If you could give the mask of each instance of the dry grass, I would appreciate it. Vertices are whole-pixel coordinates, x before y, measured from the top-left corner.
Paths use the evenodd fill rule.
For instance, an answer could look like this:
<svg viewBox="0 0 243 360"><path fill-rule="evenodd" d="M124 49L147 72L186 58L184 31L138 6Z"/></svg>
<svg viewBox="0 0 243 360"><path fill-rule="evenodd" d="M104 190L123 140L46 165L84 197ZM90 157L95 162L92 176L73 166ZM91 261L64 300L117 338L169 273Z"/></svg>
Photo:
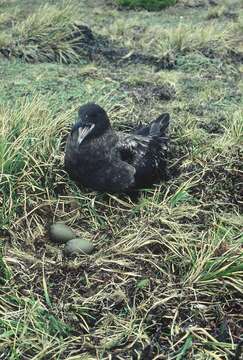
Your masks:
<svg viewBox="0 0 243 360"><path fill-rule="evenodd" d="M233 26L230 24L224 25L212 23L213 24L200 24L196 25L188 23L186 19L180 18L179 23L172 27L164 27L160 25L152 25L144 27L139 22L139 18L118 18L106 29L102 29L103 33L107 35L110 33L113 39L120 39L129 48L139 48L149 53L157 54L161 56L168 53L174 53L203 52L210 51L218 55L225 55L229 49L233 47L235 38Z"/></svg>
<svg viewBox="0 0 243 360"><path fill-rule="evenodd" d="M79 30L74 23L77 18L77 5L73 4L70 2L63 2L60 6L46 4L42 6L34 13L21 21L17 22L14 25L11 32L12 41L4 46L10 49L10 54L24 59L24 60L33 62L38 61L57 61L66 63L69 62L77 62L80 56L77 52L76 45L82 38L81 32L78 38L76 35L75 38L71 35Z"/></svg>
<svg viewBox="0 0 243 360"><path fill-rule="evenodd" d="M167 29L148 26L142 38L141 48L160 53L167 51L177 52L177 69L156 72L149 66L132 65L122 68L93 63L88 65L34 64L1 61L3 68L3 80L0 85L0 236L1 240L0 273L0 354L3 359L120 359L231 359L242 335L243 254L242 249L242 144L243 128L242 97L238 91L242 86L239 76L240 64L226 63L221 57L210 60L201 54L201 48L212 48L218 51L231 44L230 28L220 23L211 25L207 23L196 28L191 24L170 24ZM170 130L171 142L168 163L170 176L167 182L142 191L137 202L125 197L79 190L63 171L63 142L80 104L93 99L107 110L114 126L124 128L127 122L136 124L140 121L153 118L163 111L170 111L172 118ZM43 13L43 7L23 22L15 26L10 35L28 42L33 37L39 40L39 52L51 59L54 55L44 43L55 39L49 37L49 27L55 24L65 32L69 26L71 13L64 12L62 7L48 5L48 10L55 9L47 15ZM50 243L47 235L48 225L55 221L64 221L83 237L95 243L95 251L92 255L68 259L64 258L61 248ZM176 97L170 100L162 100L148 93L140 98L132 95L142 83L147 92L149 85L159 86L166 83L176 88ZM101 7L96 26L103 25L105 8ZM123 33L112 34L119 41L126 35L123 27ZM124 43L134 44L131 39L123 39ZM165 34L165 43L161 43L161 34ZM146 45L146 39L152 39L151 44ZM58 44L63 47L60 35Z"/></svg>
<svg viewBox="0 0 243 360"><path fill-rule="evenodd" d="M216 51L220 51L225 48L227 49L230 44L230 28L218 28L214 25L202 26L198 26L195 32L194 26L188 25L184 25L182 22L178 27L172 30L167 31L163 34L160 35L163 40L160 45L163 52L168 51L177 51L181 52L194 51L201 51L204 49L209 48Z"/></svg>

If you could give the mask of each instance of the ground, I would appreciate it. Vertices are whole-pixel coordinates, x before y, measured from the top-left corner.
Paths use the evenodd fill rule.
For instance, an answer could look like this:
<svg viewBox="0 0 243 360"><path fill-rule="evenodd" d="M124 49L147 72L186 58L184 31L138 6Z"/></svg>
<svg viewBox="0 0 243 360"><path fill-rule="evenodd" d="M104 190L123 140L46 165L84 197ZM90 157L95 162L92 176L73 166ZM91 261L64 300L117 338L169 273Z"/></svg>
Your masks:
<svg viewBox="0 0 243 360"><path fill-rule="evenodd" d="M157 12L137 11L118 8L112 1L71 1L64 3L53 0L43 6L44 0L0 0L0 138L0 201L1 205L0 230L1 246L0 269L0 359L7 359L216 359L239 358L243 319L242 182L243 102L242 98L243 22L241 1L180 0L175 6ZM76 117L78 106L89 101L95 101L106 109L115 128L126 131L140 122L149 122L164 111L171 114L168 179L150 189L142 190L138 199L79 190L63 170L63 153L66 136ZM93 255L66 259L61 248L52 244L48 237L48 226L55 221L62 221L71 226L76 233L95 244Z"/></svg>

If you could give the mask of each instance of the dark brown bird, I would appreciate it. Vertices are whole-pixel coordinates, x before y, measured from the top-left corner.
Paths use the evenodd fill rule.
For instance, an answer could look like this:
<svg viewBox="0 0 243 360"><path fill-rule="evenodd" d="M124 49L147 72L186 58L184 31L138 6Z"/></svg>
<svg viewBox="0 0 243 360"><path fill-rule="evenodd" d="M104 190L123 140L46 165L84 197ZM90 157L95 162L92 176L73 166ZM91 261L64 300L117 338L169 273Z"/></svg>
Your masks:
<svg viewBox="0 0 243 360"><path fill-rule="evenodd" d="M150 186L165 177L166 167L166 154L168 138L164 135L169 123L169 114L163 114L146 126L140 126L137 130L132 133L124 133L112 130L107 114L100 106L93 103L89 103L80 107L78 114L78 121L72 128L71 132L68 137L65 150L65 169L73 180L79 185L83 185L90 189L104 192L117 193L128 193L138 189Z"/></svg>

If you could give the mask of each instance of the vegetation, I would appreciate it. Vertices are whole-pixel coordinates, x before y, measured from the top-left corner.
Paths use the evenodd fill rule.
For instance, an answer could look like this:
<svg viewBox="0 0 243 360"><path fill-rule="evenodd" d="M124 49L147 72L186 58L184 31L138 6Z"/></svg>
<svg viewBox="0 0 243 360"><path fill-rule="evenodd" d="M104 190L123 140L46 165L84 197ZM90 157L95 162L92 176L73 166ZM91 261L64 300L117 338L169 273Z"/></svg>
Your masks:
<svg viewBox="0 0 243 360"><path fill-rule="evenodd" d="M242 250L242 145L243 141L242 58L242 16L227 16L229 10L239 15L241 2L235 0L233 11L229 3L213 17L211 7L187 7L181 3L160 13L136 12L123 12L99 1L99 7L91 2L71 0L67 3L34 1L0 0L0 72L2 80L0 84L0 353L0 359L67 359L148 359L232 359L242 336L243 255ZM126 197L79 190L63 170L63 155L65 140L80 104L93 100L106 108L115 128L125 131L142 121L149 121L163 112L171 113L169 167L168 181L142 191L137 201ZM95 243L95 253L69 260L63 256L62 247L52 245L48 237L49 223L62 221L71 226L79 236ZM127 54L138 52L146 57L145 63L136 63L136 56L126 63L118 62L112 57L88 59L77 37L70 37L83 23L90 26L98 41L104 41L112 55L114 46L127 49ZM170 69L156 68L149 61L151 55L175 59Z"/></svg>
<svg viewBox="0 0 243 360"><path fill-rule="evenodd" d="M71 35L77 32L77 27L75 24L75 7L70 3L66 4L64 3L61 5L50 5L46 4L40 7L31 15L14 25L8 37L2 36L3 45L9 52L9 54L23 58L24 60L33 62L38 61L48 61L71 62L78 61L79 57L75 46L79 40L81 42L82 33L75 37Z"/></svg>
<svg viewBox="0 0 243 360"><path fill-rule="evenodd" d="M117 0L117 3L120 5L125 6L131 8L143 8L150 11L154 11L162 9L169 6L174 5L176 4L176 0Z"/></svg>

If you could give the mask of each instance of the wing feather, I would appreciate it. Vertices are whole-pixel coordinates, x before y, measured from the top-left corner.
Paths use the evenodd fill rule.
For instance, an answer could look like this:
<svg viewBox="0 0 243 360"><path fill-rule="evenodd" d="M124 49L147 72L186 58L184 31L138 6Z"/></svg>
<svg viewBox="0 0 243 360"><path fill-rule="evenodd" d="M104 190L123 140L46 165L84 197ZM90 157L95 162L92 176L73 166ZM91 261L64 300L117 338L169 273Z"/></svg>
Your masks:
<svg viewBox="0 0 243 360"><path fill-rule="evenodd" d="M124 134L120 133L119 136L119 140L116 146L117 149L120 154L122 160L135 165L140 162L144 160L147 155L149 155L151 161L158 163L160 158L164 156L165 152L167 149L167 141L162 138L155 138L151 136L145 136L130 134Z"/></svg>

